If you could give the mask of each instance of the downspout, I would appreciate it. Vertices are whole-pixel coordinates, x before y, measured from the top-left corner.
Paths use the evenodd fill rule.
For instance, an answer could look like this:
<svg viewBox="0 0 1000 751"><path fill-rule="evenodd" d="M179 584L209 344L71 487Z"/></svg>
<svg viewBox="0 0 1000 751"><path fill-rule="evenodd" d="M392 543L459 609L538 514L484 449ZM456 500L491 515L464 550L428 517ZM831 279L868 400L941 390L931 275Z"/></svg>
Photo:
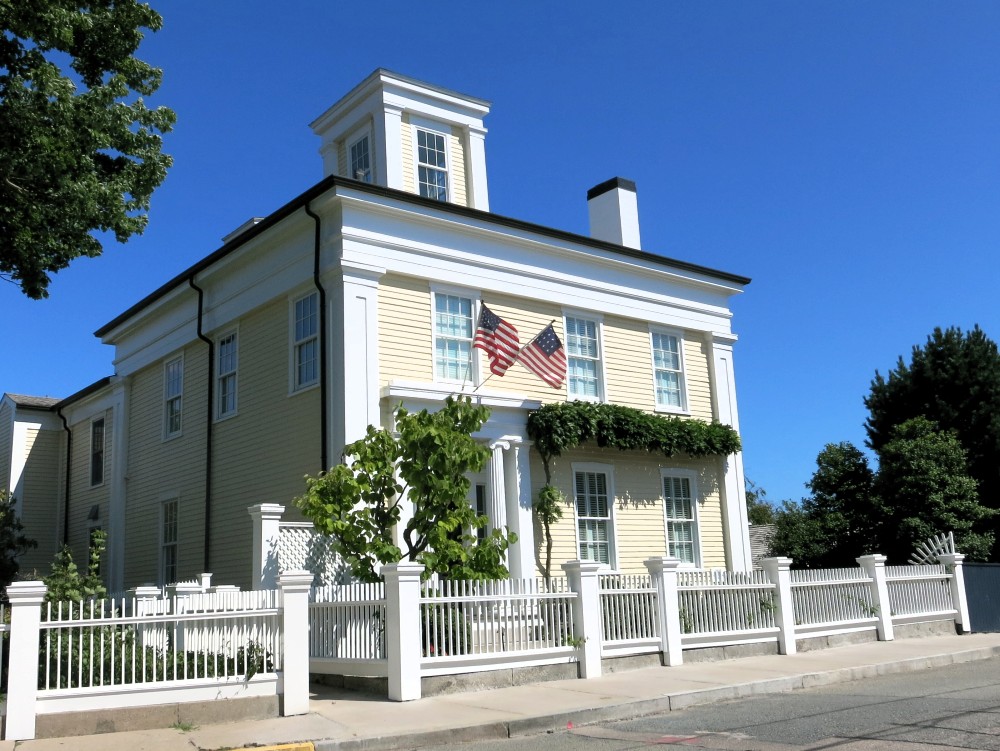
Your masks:
<svg viewBox="0 0 1000 751"><path fill-rule="evenodd" d="M327 335L326 292L320 281L321 227L320 217L311 210L310 202L307 202L304 207L306 214L313 218L315 225L313 282L319 294L320 330L320 388L321 408L320 419L321 441L321 450L320 471L326 472L329 468L328 457L328 392Z"/></svg>
<svg viewBox="0 0 1000 751"><path fill-rule="evenodd" d="M69 513L69 507L71 480L72 452L72 432L64 415L61 409L57 409L56 412L62 422L67 435L67 451L65 473L64 496L63 540L63 545L69 545L69 540L68 533L70 516Z"/></svg>
<svg viewBox="0 0 1000 751"><path fill-rule="evenodd" d="M206 427L205 495L203 571L211 571L210 564L212 487L213 432L214 412L214 341L203 334L203 303L204 291L194 283L194 275L190 275L188 279L189 286L198 293L197 336L209 346Z"/></svg>

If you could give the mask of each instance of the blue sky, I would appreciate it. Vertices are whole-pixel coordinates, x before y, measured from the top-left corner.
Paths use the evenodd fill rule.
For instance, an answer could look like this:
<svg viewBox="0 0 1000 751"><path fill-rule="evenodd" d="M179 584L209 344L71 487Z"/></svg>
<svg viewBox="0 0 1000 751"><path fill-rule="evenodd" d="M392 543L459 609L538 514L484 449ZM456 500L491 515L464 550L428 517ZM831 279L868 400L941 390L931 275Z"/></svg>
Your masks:
<svg viewBox="0 0 1000 751"><path fill-rule="evenodd" d="M378 66L493 101L487 145L491 209L500 214L587 234L586 189L615 175L637 182L643 249L752 277L754 282L733 302L737 383L747 474L775 500L801 497L823 444L847 440L863 444L864 397L876 368L885 372L936 326L980 324L992 338L1000 340L1000 76L1000 2L643 2L365 3L153 0L165 27L144 41L138 56L164 69L164 85L148 103L173 107L179 122L165 143L176 164L153 199L149 230L123 247L109 242L101 259L81 259L54 279L48 301L27 301L12 285L0 284L6 351L0 371L0 391L62 397L113 371L112 354L91 333L169 278L219 246L221 237L252 216L269 213L322 178L318 144L307 123Z"/></svg>

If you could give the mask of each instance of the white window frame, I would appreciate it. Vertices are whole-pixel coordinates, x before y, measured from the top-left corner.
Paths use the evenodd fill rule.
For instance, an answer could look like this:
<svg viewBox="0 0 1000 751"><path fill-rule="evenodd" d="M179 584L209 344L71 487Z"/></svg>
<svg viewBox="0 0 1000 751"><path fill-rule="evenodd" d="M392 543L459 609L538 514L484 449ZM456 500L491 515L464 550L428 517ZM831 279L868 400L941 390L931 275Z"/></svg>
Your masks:
<svg viewBox="0 0 1000 751"><path fill-rule="evenodd" d="M184 377L184 359L182 355L165 360L163 368L163 434L164 440L172 439L181 435L183 427L183 399ZM175 365L179 367L179 381L177 393L171 392L170 368ZM176 430L171 430L171 407L176 403L177 407L176 411L178 426Z"/></svg>
<svg viewBox="0 0 1000 751"><path fill-rule="evenodd" d="M572 503L574 515L574 532L577 556L581 560L594 560L590 558L584 558L581 548L580 525L581 519L576 494L576 482L578 473L589 473L604 474L608 501L608 514L606 518L594 517L583 517L583 520L597 520L606 522L608 526L607 540L608 550L608 563L601 565L606 565L609 570L617 570L617 534L616 501L613 465L601 463L585 462L573 462L571 466L572 478Z"/></svg>
<svg viewBox="0 0 1000 751"><path fill-rule="evenodd" d="M411 118L413 156L413 176L417 194L430 199L445 202L450 202L452 198L452 186L451 141L452 135L446 126L417 118ZM444 167L420 160L420 150L419 141L421 132L443 138ZM445 195L443 199L433 196L425 196L421 190L420 171L421 167L443 173L445 178Z"/></svg>
<svg viewBox="0 0 1000 751"><path fill-rule="evenodd" d="M607 400L606 387L606 373L604 351L604 341L603 318L599 315L581 311L564 311L563 317L564 345L567 361L567 374L566 381L567 399L571 401L576 400L602 403ZM571 354L569 327L569 323L571 319L594 324L597 353L596 358ZM572 387L572 363L574 359L596 362L595 372L597 384L597 395L574 393Z"/></svg>
<svg viewBox="0 0 1000 751"><path fill-rule="evenodd" d="M476 386L479 382L479 361L478 350L472 346L478 321L480 292L466 289L432 285L431 290L431 317L432 351L431 356L433 381L437 383L466 384ZM467 299L471 302L471 327L468 342L470 353L469 373L467 378L451 378L438 375L438 338L451 339L460 339L439 334L437 328L437 301L439 296L452 297Z"/></svg>
<svg viewBox="0 0 1000 751"><path fill-rule="evenodd" d="M238 414L239 360L239 332L237 328L227 330L215 338L215 420L218 421L230 418ZM222 367L222 343L231 337L234 342L234 351L232 368L223 372ZM223 387L224 379L232 379L231 391L233 396L231 409L223 411Z"/></svg>
<svg viewBox="0 0 1000 751"><path fill-rule="evenodd" d="M345 159L347 163L344 170L349 178L362 181L368 183L374 183L374 170L375 166L374 161L373 141L369 129L365 129L349 136L345 144ZM354 160L352 152L355 147L367 139L368 166L367 175L361 178L357 177L354 165Z"/></svg>
<svg viewBox="0 0 1000 751"><path fill-rule="evenodd" d="M686 380L686 364L684 354L684 337L682 331L657 327L651 327L649 340L650 344L650 353L653 376L653 391L655 411L687 414L689 413L688 400L688 392ZM656 367L656 353L655 340L656 336L666 336L676 338L678 347L679 371L674 371ZM661 404L658 397L657 374L661 370L668 372L678 372L678 378L680 406Z"/></svg>
<svg viewBox="0 0 1000 751"><path fill-rule="evenodd" d="M472 509L478 516L485 516L489 519L489 485L485 482L472 481L470 488L469 498ZM485 540L489 533L489 526L483 527L475 528L470 532L480 541Z"/></svg>
<svg viewBox="0 0 1000 751"><path fill-rule="evenodd" d="M316 387L319 383L321 367L321 359L320 335L321 323L320 318L322 314L319 303L319 293L314 290L290 299L289 304L289 340L290 344L289 363L289 372L290 394L299 393ZM297 311L298 305L310 298L315 298L315 329L313 333L300 339L297 335L298 315ZM303 347L311 343L315 344L315 373L312 379L305 381L300 381L300 367L299 354Z"/></svg>
<svg viewBox="0 0 1000 751"><path fill-rule="evenodd" d="M106 478L107 470L106 454L107 452L107 430L108 422L106 418L106 414L92 417L89 423L88 477L89 479L89 487L93 488L103 486ZM101 423L101 445L100 450L101 468L101 472L99 480L95 482L94 476L95 458L94 434L97 423Z"/></svg>
<svg viewBox="0 0 1000 751"><path fill-rule="evenodd" d="M180 495L175 494L161 497L159 510L158 531L158 575L162 586L178 582L178 575L180 515ZM167 553L169 548L172 552L172 560L173 573L172 577L168 575ZM168 536L169 511L173 508L172 532L173 539L169 541Z"/></svg>
<svg viewBox="0 0 1000 751"><path fill-rule="evenodd" d="M692 470L669 468L660 468L660 492L663 503L664 523L664 542L666 554L671 556L670 547L670 523L676 523L677 517L669 517L665 483L668 478L688 480L691 497L691 519L682 521L679 523L690 523L693 528L692 540L693 544L693 561L682 561L681 566L691 568L702 568L702 554L700 540L701 525L700 520L700 510L701 500L698 487L698 474Z"/></svg>

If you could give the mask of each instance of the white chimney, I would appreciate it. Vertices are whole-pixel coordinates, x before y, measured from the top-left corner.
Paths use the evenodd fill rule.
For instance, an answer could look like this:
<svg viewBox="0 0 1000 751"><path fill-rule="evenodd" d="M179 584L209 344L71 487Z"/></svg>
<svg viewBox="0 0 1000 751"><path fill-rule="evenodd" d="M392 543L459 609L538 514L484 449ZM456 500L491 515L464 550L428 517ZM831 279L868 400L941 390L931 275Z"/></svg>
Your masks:
<svg viewBox="0 0 1000 751"><path fill-rule="evenodd" d="M637 249L641 249L638 217L636 187L634 182L620 177L615 177L590 189L587 194L590 229L590 234L593 238Z"/></svg>

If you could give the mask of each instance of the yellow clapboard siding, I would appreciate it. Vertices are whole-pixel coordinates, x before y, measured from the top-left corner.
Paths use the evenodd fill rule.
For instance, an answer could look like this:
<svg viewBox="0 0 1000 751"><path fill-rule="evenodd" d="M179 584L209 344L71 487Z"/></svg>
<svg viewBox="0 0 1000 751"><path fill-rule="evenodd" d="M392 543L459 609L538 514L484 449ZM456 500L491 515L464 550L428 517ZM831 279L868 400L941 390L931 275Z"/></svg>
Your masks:
<svg viewBox="0 0 1000 751"><path fill-rule="evenodd" d="M433 380L432 316L430 287L428 281L388 274L379 285L379 369L381 386L395 380Z"/></svg>
<svg viewBox="0 0 1000 751"><path fill-rule="evenodd" d="M462 139L463 135L460 128L452 127L452 136L449 140L450 144L449 164L450 170L450 185L451 193L450 202L464 206L468 205L465 151Z"/></svg>
<svg viewBox="0 0 1000 751"><path fill-rule="evenodd" d="M654 386L648 323L614 317L606 317L602 326L604 367L607 381L606 388L606 399L611 402L648 411L655 409Z"/></svg>
<svg viewBox="0 0 1000 751"><path fill-rule="evenodd" d="M713 416L709 358L711 354L708 345L703 338L687 332L684 337L684 363L688 405L691 415L703 420L710 421Z"/></svg>
<svg viewBox="0 0 1000 751"><path fill-rule="evenodd" d="M10 487L11 475L11 458L13 434L11 428L13 424L14 412L14 407L5 402L0 407L0 490L9 491L14 489Z"/></svg>
<svg viewBox="0 0 1000 751"><path fill-rule="evenodd" d="M59 526L55 521L59 520L62 470L61 466L62 452L62 431L31 429L29 439L29 448L22 477L21 520L29 534L37 542L37 547L27 551L18 558L22 575L30 575L34 569L42 575L47 575L54 556L61 542L58 536Z"/></svg>
<svg viewBox="0 0 1000 751"><path fill-rule="evenodd" d="M418 193L415 181L414 168L416 161L416 156L413 138L413 129L408 114L404 113L402 117L401 132L402 165L403 179L403 190L412 193Z"/></svg>

